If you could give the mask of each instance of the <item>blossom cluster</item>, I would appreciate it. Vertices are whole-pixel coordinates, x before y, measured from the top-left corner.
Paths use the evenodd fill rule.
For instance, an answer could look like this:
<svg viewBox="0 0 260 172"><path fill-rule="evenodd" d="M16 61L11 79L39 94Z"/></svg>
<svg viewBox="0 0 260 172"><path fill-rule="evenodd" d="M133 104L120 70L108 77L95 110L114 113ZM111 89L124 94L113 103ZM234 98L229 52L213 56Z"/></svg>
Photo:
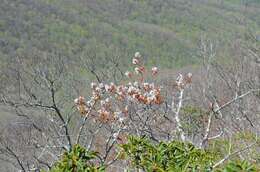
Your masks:
<svg viewBox="0 0 260 172"><path fill-rule="evenodd" d="M177 87L179 90L184 89L184 87L191 83L192 81L192 73L189 73L184 76L181 74L179 74L177 78L175 83Z"/></svg>
<svg viewBox="0 0 260 172"><path fill-rule="evenodd" d="M89 101L85 101L85 98L81 96L79 98L75 99L75 103L79 112L83 115L88 115L95 105L100 109L97 110L100 120L106 122L113 120L118 119L122 121L124 116L126 116L128 112L127 102L139 103L148 105L149 104L161 104L163 100L161 94L161 88L157 87L152 83L146 83L130 82L125 85L115 85L114 83L106 84L100 84L92 83L92 95ZM116 105L120 104L124 103L126 104L122 109L118 111L114 110Z"/></svg>
<svg viewBox="0 0 260 172"><path fill-rule="evenodd" d="M81 97L75 99L74 102L79 112L84 116L91 114L92 115L97 116L100 121L104 122L108 122L116 120L123 122L127 116L128 112L128 106L129 102L141 104L146 105L153 105L155 104L160 105L163 101L161 93L161 87L157 86L153 83L144 82L142 81L135 81L129 82L125 84L121 84L117 85L111 82L110 84L98 83L91 83L92 95L87 102L84 97L80 96ZM127 77L132 78L141 74L145 74L145 67L141 63L141 56L138 51L133 58L132 61L134 68L135 73L127 71L125 74ZM151 71L151 75L154 76L158 73L158 67L152 67Z"/></svg>
<svg viewBox="0 0 260 172"><path fill-rule="evenodd" d="M92 95L87 102L84 97L80 96L79 98L75 99L75 104L79 112L84 116L93 115L99 120L103 122L109 122L118 121L122 123L128 116L128 106L130 103L138 105L161 105L163 102L163 97L161 93L161 86L157 86L152 82L145 82L143 76L146 74L151 74L154 78L158 73L158 67L152 67L150 71L146 69L142 63L140 52L136 52L132 60L132 64L134 65L134 72L127 71L125 74L128 78L133 80L129 82L117 85L111 82L110 84L98 83L91 83ZM185 76L180 74L176 81L177 88L183 89L185 85L190 84L192 75L193 74L189 73ZM137 77L141 76L140 81Z"/></svg>
<svg viewBox="0 0 260 172"><path fill-rule="evenodd" d="M134 73L138 75L144 75L146 71L144 65L142 64L141 57L142 57L140 53L138 52L136 52L132 60L132 64L135 65L134 72L135 73L129 72L130 71L125 72L125 75L130 78L132 78L134 75ZM158 68L156 67L152 67L151 72L152 75L154 76L158 74Z"/></svg>

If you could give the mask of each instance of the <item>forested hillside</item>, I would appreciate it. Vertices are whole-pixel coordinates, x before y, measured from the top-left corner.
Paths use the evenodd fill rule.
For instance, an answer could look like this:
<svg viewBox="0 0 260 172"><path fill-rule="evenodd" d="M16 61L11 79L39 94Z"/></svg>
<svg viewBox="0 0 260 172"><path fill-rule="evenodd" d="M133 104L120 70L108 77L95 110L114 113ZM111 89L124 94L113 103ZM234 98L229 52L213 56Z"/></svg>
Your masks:
<svg viewBox="0 0 260 172"><path fill-rule="evenodd" d="M16 56L21 56L26 57L35 54L39 55L48 52L76 59L82 56L87 56L90 51L96 51L97 57L101 58L115 52L120 52L125 55L119 60L125 63L128 56L137 50L142 50L145 57L149 58L149 63L154 64L159 64L165 67L180 66L197 62L197 46L202 36L214 40L218 48L219 56L228 57L231 51L229 48L231 43L237 40L244 41L250 43L247 39L248 33L256 38L260 36L260 6L259 1L255 0L214 0L210 1L202 0L143 0L139 1L131 0L122 1L118 0L13 0L2 0L0 7L0 43L1 47L0 52L2 57L10 58Z"/></svg>

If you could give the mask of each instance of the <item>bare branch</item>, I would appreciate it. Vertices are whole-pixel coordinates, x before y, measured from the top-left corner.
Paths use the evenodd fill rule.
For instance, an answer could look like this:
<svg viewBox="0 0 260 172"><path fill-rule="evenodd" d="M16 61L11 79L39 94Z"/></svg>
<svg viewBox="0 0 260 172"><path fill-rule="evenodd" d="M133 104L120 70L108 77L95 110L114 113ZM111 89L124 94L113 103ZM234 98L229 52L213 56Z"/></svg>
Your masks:
<svg viewBox="0 0 260 172"><path fill-rule="evenodd" d="M242 149L236 151L232 153L230 153L222 159L213 165L213 168L215 168L222 164L226 161L233 156L249 149L258 143L256 142L258 141L255 142L251 144L250 144Z"/></svg>

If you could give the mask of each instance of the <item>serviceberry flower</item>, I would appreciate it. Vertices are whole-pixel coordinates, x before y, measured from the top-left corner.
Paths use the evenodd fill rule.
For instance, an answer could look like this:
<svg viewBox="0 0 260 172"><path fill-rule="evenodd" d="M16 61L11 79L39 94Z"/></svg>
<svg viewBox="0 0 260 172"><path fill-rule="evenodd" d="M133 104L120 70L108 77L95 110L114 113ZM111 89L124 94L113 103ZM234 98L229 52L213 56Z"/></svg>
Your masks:
<svg viewBox="0 0 260 172"><path fill-rule="evenodd" d="M179 74L176 80L177 87L180 89L183 89L185 84L184 82L184 78L182 74Z"/></svg>
<svg viewBox="0 0 260 172"><path fill-rule="evenodd" d="M74 100L75 106L76 104L77 109L82 115L86 115L89 111L89 108L86 106L85 99L83 96L80 96Z"/></svg>
<svg viewBox="0 0 260 172"><path fill-rule="evenodd" d="M110 98L106 98L105 101L106 103L110 103Z"/></svg>
<svg viewBox="0 0 260 172"><path fill-rule="evenodd" d="M158 68L157 67L153 67L152 70L152 75L156 75L158 72Z"/></svg>
<svg viewBox="0 0 260 172"><path fill-rule="evenodd" d="M80 96L74 100L74 103L78 105L82 105L85 104L85 98L82 96Z"/></svg>
<svg viewBox="0 0 260 172"><path fill-rule="evenodd" d="M185 78L186 83L191 83L192 81L192 73L188 73Z"/></svg>
<svg viewBox="0 0 260 172"><path fill-rule="evenodd" d="M103 100L101 100L100 103L101 107L104 107L106 104L107 103Z"/></svg>
<svg viewBox="0 0 260 172"><path fill-rule="evenodd" d="M105 87L106 86L102 83L100 83L99 86L100 89L104 89Z"/></svg>
<svg viewBox="0 0 260 172"><path fill-rule="evenodd" d="M78 104L79 100L77 97L75 100L74 98L74 104Z"/></svg>
<svg viewBox="0 0 260 172"><path fill-rule="evenodd" d="M192 77L192 73L189 72L187 75L187 77L191 78Z"/></svg>
<svg viewBox="0 0 260 172"><path fill-rule="evenodd" d="M109 121L110 119L110 112L109 112L104 109L100 109L102 110L98 110L99 115L99 119L100 121L105 123Z"/></svg>
<svg viewBox="0 0 260 172"><path fill-rule="evenodd" d="M128 71L125 72L125 77L126 75L129 79L130 78L132 77L132 73Z"/></svg>
<svg viewBox="0 0 260 172"><path fill-rule="evenodd" d="M141 74L141 71L139 67L136 67L135 70L136 74Z"/></svg>
<svg viewBox="0 0 260 172"><path fill-rule="evenodd" d="M93 82L91 84L91 88L94 89L97 87L97 84Z"/></svg>
<svg viewBox="0 0 260 172"><path fill-rule="evenodd" d="M141 58L141 56L140 52L136 52L134 56L136 58Z"/></svg>
<svg viewBox="0 0 260 172"><path fill-rule="evenodd" d="M136 81L133 83L134 87L139 87L139 83Z"/></svg>
<svg viewBox="0 0 260 172"><path fill-rule="evenodd" d="M138 107L142 105L161 105L164 98L161 93L161 88L163 87L158 86L152 82L145 81L146 71L145 67L141 64L141 54L138 52L136 52L131 62L135 65L134 67L134 71L126 71L124 75L130 78L134 77L134 73L141 74L134 79L138 79L137 80L127 83L122 83L121 85L117 85L113 83L108 84L91 82L92 94L89 100L85 102L85 97L80 96L74 100L74 102L78 110L81 114L86 116L91 114L91 117L94 117L94 121L100 121L105 123L110 122L116 121L122 124L127 123L127 119L130 114L128 111L128 105L130 104L134 106L137 105ZM176 81L176 85L177 85L179 89L183 89L187 84L191 82L192 74L188 73L185 75L179 75ZM151 68L151 72L152 76L158 75L158 67L155 66ZM134 108L130 110L132 111L135 110ZM139 79L140 75L141 79Z"/></svg>
<svg viewBox="0 0 260 172"><path fill-rule="evenodd" d="M150 86L149 83L143 83L143 86L146 91L149 90Z"/></svg>
<svg viewBox="0 0 260 172"><path fill-rule="evenodd" d="M133 58L132 60L132 64L137 65L141 62L136 58Z"/></svg>

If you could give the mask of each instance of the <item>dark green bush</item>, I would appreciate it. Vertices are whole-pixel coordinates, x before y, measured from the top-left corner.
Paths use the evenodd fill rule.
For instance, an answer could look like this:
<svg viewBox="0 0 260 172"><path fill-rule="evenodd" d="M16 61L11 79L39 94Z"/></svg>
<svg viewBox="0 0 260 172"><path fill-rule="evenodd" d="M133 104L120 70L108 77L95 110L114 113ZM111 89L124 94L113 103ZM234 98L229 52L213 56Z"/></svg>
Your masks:
<svg viewBox="0 0 260 172"><path fill-rule="evenodd" d="M55 164L50 171L51 172L103 172L104 170L104 166L99 163L98 164L97 154L98 156L97 152L88 151L84 148L79 145L74 145L72 150L69 152L65 152L63 156L62 155L62 159Z"/></svg>
<svg viewBox="0 0 260 172"><path fill-rule="evenodd" d="M177 141L154 143L146 137L136 137L132 136L128 138L128 142L120 145L121 150L119 155L119 160L125 160L130 161L130 167L122 167L126 169L129 168L131 172L134 169L140 169L146 172L258 172L260 169L246 161L238 161L240 160L229 161L225 164L214 169L212 167L219 159L219 155L214 152L196 148L193 144ZM50 172L105 172L105 166L99 160L97 152L89 151L79 145L74 145L72 150L69 152L65 152L60 161L59 161L51 168Z"/></svg>
<svg viewBox="0 0 260 172"><path fill-rule="evenodd" d="M216 172L257 172L257 169L253 166L255 165L250 164L249 162L245 161L239 162L240 161L236 162L231 162L226 165L222 170L216 170ZM260 170L259 168L258 170Z"/></svg>
<svg viewBox="0 0 260 172"><path fill-rule="evenodd" d="M132 164L132 167L136 167L145 171L162 171L160 172L169 171L210 171L212 163L214 159L214 154L200 149L195 148L192 144L176 141L168 142L170 143L161 142L157 145L158 144L152 144L151 141L145 138L130 137L127 144L121 145L123 150L123 154L125 154L126 158L129 158Z"/></svg>
<svg viewBox="0 0 260 172"><path fill-rule="evenodd" d="M153 144L148 138L129 137L128 142L125 144L121 145L122 151L122 158L130 160L131 164L131 168L141 169L147 172L214 172L255 172L260 171L253 165L246 161L231 161L226 164L224 164L215 170L211 167L220 159L217 153L209 151L196 148L193 144L176 141L172 141L168 143L162 142L158 144Z"/></svg>

